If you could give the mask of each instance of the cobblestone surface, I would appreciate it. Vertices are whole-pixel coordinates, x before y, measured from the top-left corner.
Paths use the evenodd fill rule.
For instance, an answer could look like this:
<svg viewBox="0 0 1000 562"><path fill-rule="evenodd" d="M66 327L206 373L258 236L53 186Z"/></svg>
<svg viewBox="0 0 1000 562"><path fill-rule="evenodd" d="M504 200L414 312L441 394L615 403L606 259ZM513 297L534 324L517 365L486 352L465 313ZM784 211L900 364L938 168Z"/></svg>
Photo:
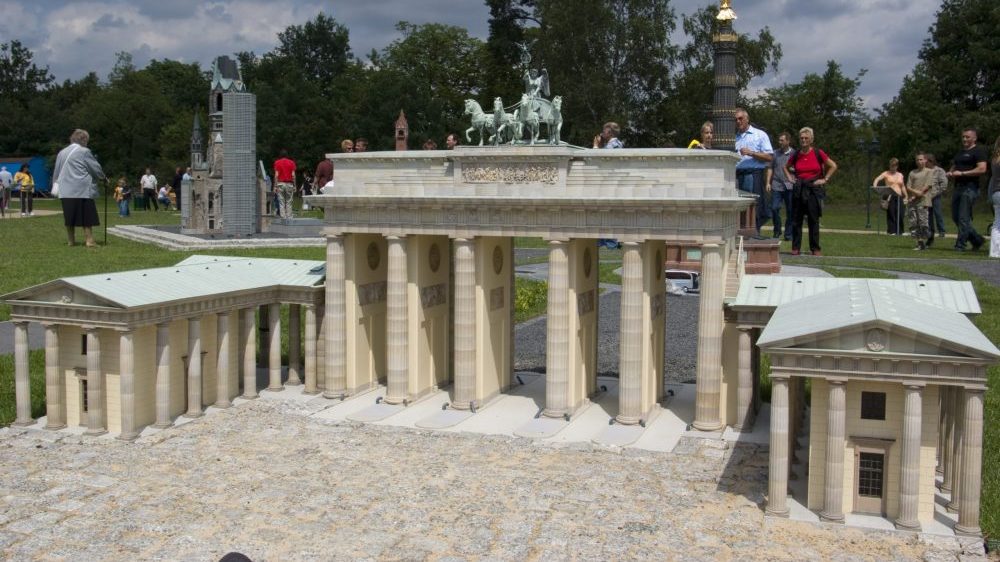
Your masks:
<svg viewBox="0 0 1000 562"><path fill-rule="evenodd" d="M849 560L951 560L982 557L982 548L952 538L872 531L763 518L761 504L767 476L766 448L685 437L672 454L597 449L586 445L559 447L513 438L427 432L383 426L327 423L306 416L301 404L258 400L127 444L108 438L93 440L76 436L42 439L40 431L0 429L0 557L11 560L217 560L228 551L239 550L255 560Z"/></svg>

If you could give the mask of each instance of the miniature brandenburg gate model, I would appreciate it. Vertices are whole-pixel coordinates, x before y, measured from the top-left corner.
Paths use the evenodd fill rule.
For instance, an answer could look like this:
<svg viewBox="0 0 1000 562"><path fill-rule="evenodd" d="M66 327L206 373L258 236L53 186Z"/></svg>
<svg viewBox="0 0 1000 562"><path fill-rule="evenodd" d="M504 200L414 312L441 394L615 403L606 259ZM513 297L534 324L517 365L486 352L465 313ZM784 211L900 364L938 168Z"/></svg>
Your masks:
<svg viewBox="0 0 1000 562"><path fill-rule="evenodd" d="M982 312L970 282L837 279L746 275L738 230L740 213L755 202L736 191L734 152L714 150L646 149L581 149L537 137L547 86L544 73L529 72L515 124L498 101L495 116L473 115L497 145L450 150L328 154L336 169L336 187L307 200L324 211L325 261L193 256L172 267L60 279L6 295L15 327L16 425L33 426L26 326L35 321L45 326L46 429L86 426L87 434L115 432L125 441L173 424L177 416L199 417L207 405L227 409L237 397L258 397L257 366L266 362L267 391L302 384L302 392L334 401L362 400L367 390L379 389L381 420L447 392L446 410L420 428L456 425L495 404L513 384L514 238L535 236L548 242L548 281L543 422L572 425L597 392L598 239L618 239L622 258L617 407L609 410L610 423L638 431L656 420L663 401L667 298L664 265L667 245L683 245L701 264L694 416L687 419L697 436L749 439L756 419L770 413L768 515L789 517L791 499L808 515L839 523L855 512L886 517L901 529L926 529L945 516L935 508L936 482L948 510L959 514L947 532L979 535L985 370L1000 359L1000 351L968 319ZM771 406L762 407L761 352L770 355ZM282 330L288 334L287 379L282 364ZM792 473L805 489L789 496ZM796 464L800 436L809 443Z"/></svg>

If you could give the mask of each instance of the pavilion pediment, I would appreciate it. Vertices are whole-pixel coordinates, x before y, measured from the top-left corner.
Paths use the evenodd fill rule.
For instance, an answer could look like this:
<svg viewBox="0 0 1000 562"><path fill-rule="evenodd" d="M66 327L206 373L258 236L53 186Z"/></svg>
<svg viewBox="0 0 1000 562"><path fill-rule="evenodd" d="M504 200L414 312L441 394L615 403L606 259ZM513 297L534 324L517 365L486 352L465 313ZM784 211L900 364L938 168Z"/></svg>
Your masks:
<svg viewBox="0 0 1000 562"><path fill-rule="evenodd" d="M81 307L101 307L117 309L125 309L123 305L110 299L86 290L60 279L30 288L5 296L5 300L40 303Z"/></svg>

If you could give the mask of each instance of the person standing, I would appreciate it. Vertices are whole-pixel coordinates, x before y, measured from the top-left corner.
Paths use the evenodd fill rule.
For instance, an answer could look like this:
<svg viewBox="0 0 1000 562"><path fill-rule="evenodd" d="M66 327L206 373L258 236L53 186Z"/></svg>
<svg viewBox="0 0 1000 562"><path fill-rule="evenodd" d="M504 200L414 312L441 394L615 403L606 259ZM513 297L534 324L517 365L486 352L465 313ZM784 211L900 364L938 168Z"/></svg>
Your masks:
<svg viewBox="0 0 1000 562"><path fill-rule="evenodd" d="M0 167L0 216L5 217L6 210L9 204L10 191L13 184L13 177L4 165L3 167Z"/></svg>
<svg viewBox="0 0 1000 562"><path fill-rule="evenodd" d="M96 247L92 231L93 226L99 225L99 219L94 199L98 194L96 179L104 180L105 176L101 166L88 148L89 134L85 130L77 129L70 135L70 144L59 152L56 158L53 176L59 184L59 196L62 207L69 246L75 246L75 227L82 227L86 238L86 247Z"/></svg>
<svg viewBox="0 0 1000 562"><path fill-rule="evenodd" d="M333 178L333 166L331 161L323 156L318 164L314 172L314 177L315 193L319 194L323 193L323 189Z"/></svg>
<svg viewBox="0 0 1000 562"><path fill-rule="evenodd" d="M1000 137L999 135L994 144L990 161L991 167L991 178L989 184L988 193L994 209L994 222L990 233L991 243L989 256L992 258L1000 258Z"/></svg>
<svg viewBox="0 0 1000 562"><path fill-rule="evenodd" d="M25 163L20 168L13 178L14 187L19 188L20 204L20 216L33 216L33 194L35 185L33 177L30 171L29 165Z"/></svg>
<svg viewBox="0 0 1000 562"><path fill-rule="evenodd" d="M802 239L803 218L807 220L809 231L809 240L811 255L821 256L819 219L822 213L821 199L826 185L837 169L837 164L822 151L813 147L814 130L805 126L799 132L800 148L790 157L785 167L786 177L794 178L793 199L794 217L792 243L792 255L799 255Z"/></svg>
<svg viewBox="0 0 1000 562"><path fill-rule="evenodd" d="M766 186L771 195L770 213L773 220L774 229L773 238L779 238L783 236L786 241L792 239L793 221L793 193L794 183L785 171L788 160L794 151L791 147L790 132L784 131L778 135L779 149L775 151L773 159L766 171ZM781 211L783 206L785 210L785 228L782 234L782 228Z"/></svg>
<svg viewBox="0 0 1000 562"><path fill-rule="evenodd" d="M712 149L712 142L714 134L714 126L711 121L707 121L701 125L699 139L693 139L687 146L688 149Z"/></svg>
<svg viewBox="0 0 1000 562"><path fill-rule="evenodd" d="M354 152L359 153L363 152L367 152L368 145L368 141L365 137L360 137L354 141Z"/></svg>
<svg viewBox="0 0 1000 562"><path fill-rule="evenodd" d="M917 241L914 250L922 251L926 249L927 241L930 237L930 231L928 221L928 212L931 205L931 191L933 187L933 170L927 168L927 159L923 153L918 153L915 160L916 168L909 173L905 187L907 199L907 221L910 226L910 235Z"/></svg>
<svg viewBox="0 0 1000 562"><path fill-rule="evenodd" d="M736 166L737 186L742 191L753 194L757 197L756 216L756 231L759 236L762 227L770 218L769 213L770 205L766 202L765 181L766 169L773 159L774 152L767 133L754 127L750 123L748 112L742 108L737 108L735 112L736 127L735 148L741 157Z"/></svg>
<svg viewBox="0 0 1000 562"><path fill-rule="evenodd" d="M292 207L295 189L295 180L296 166L295 162L287 157L287 150L283 148L280 152L280 158L274 162L275 182L275 186L274 190L278 197L278 211L281 217L287 219L293 218L293 211Z"/></svg>
<svg viewBox="0 0 1000 562"><path fill-rule="evenodd" d="M458 147L459 142L457 134L453 133L449 133L446 138L445 144L447 150L453 150L457 145Z"/></svg>
<svg viewBox="0 0 1000 562"><path fill-rule="evenodd" d="M880 181L884 181L886 187L890 188L892 192L887 199L883 198L880 203L886 212L887 233L891 235L901 235L903 231L903 217L902 208L905 192L905 178L898 170L899 161L896 157L889 159L888 169L875 178L872 183L873 187L878 185Z"/></svg>
<svg viewBox="0 0 1000 562"><path fill-rule="evenodd" d="M151 169L147 167L145 170L145 174L140 178L140 185L142 196L145 201L147 211L150 202L158 213L159 207L157 201L157 178L152 174Z"/></svg>
<svg viewBox="0 0 1000 562"><path fill-rule="evenodd" d="M171 189L173 192L178 194L182 192L182 185L184 178L185 172L181 167L177 167L171 184Z"/></svg>
<svg viewBox="0 0 1000 562"><path fill-rule="evenodd" d="M131 192L127 186L125 178L121 177L117 183L114 192L114 197L119 209L119 217L129 217L129 209L128 205Z"/></svg>
<svg viewBox="0 0 1000 562"><path fill-rule="evenodd" d="M346 153L350 153L354 152L354 142L350 139L346 139L341 142L341 150Z"/></svg>
<svg viewBox="0 0 1000 562"><path fill-rule="evenodd" d="M955 187L952 197L952 217L958 228L958 235L955 245L956 251L966 251L965 244L970 243L973 250L978 250L986 241L973 227L973 207L979 192L979 178L986 173L987 155L986 150L977 144L978 134L974 128L967 128L962 131L962 149L955 157L946 177L955 179Z"/></svg>
<svg viewBox="0 0 1000 562"><path fill-rule="evenodd" d="M601 133L595 136L593 142L593 148L620 149L625 147L624 143L618 138L620 134L620 126L614 122L608 122L604 124Z"/></svg>
<svg viewBox="0 0 1000 562"><path fill-rule="evenodd" d="M942 209L942 197L948 186L948 179L945 171L939 166L935 156L929 153L925 153L925 157L927 161L927 168L932 171L932 186L930 194L932 204L929 219L929 237L927 242L927 246L931 246L936 236L944 238L946 234Z"/></svg>

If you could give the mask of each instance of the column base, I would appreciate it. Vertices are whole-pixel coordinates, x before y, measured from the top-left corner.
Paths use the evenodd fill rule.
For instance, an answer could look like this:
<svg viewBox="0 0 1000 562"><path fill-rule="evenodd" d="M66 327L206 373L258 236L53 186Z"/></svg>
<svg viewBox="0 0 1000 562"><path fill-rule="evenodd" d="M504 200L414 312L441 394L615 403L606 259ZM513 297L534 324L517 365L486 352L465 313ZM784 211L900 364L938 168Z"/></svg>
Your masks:
<svg viewBox="0 0 1000 562"><path fill-rule="evenodd" d="M959 509L959 505L953 502L949 502L946 506L945 510L949 513L958 513Z"/></svg>
<svg viewBox="0 0 1000 562"><path fill-rule="evenodd" d="M980 527L965 527L957 523L954 528L954 534L967 537L975 537L977 538L982 537L982 531Z"/></svg>
<svg viewBox="0 0 1000 562"><path fill-rule="evenodd" d="M542 413L542 417L553 418L567 418L570 412L569 409L545 409Z"/></svg>
<svg viewBox="0 0 1000 562"><path fill-rule="evenodd" d="M723 430L725 426L721 421L712 421L704 422L700 421L696 421L692 423L692 427L698 431L709 432L717 432Z"/></svg>
<svg viewBox="0 0 1000 562"><path fill-rule="evenodd" d="M894 522L895 529L903 531L921 532L921 526L918 521L908 522L898 520Z"/></svg>
<svg viewBox="0 0 1000 562"><path fill-rule="evenodd" d="M845 518L843 514L827 514L822 511L818 514L820 521L830 523L840 524L844 524Z"/></svg>
<svg viewBox="0 0 1000 562"><path fill-rule="evenodd" d="M317 395L321 393L321 391L319 390L303 390L302 394L307 395Z"/></svg>
<svg viewBox="0 0 1000 562"><path fill-rule="evenodd" d="M284 390L284 386L280 386L274 387L269 386L264 390L271 392L280 392Z"/></svg>
<svg viewBox="0 0 1000 562"><path fill-rule="evenodd" d="M948 485L942 484L939 488L942 492L946 492L950 493L952 490L950 485Z"/></svg>
<svg viewBox="0 0 1000 562"><path fill-rule="evenodd" d="M132 442L136 440L140 434L136 433L131 435L127 435L121 434L114 439L127 442Z"/></svg>
<svg viewBox="0 0 1000 562"><path fill-rule="evenodd" d="M221 403L216 402L213 406L220 409L227 409L231 407L233 403L229 402Z"/></svg>
<svg viewBox="0 0 1000 562"><path fill-rule="evenodd" d="M639 424L642 420L640 417L626 416L619 415L615 417L615 423L623 425L635 425Z"/></svg>
<svg viewBox="0 0 1000 562"><path fill-rule="evenodd" d="M448 405L450 409L466 411L471 409L471 402L452 402Z"/></svg>
<svg viewBox="0 0 1000 562"><path fill-rule="evenodd" d="M322 396L327 399L336 399L345 400L348 396L346 389L344 390L323 391Z"/></svg>
<svg viewBox="0 0 1000 562"><path fill-rule="evenodd" d="M183 417L188 418L194 419L199 418L204 416L204 412L196 412L194 413L187 413L183 414Z"/></svg>
<svg viewBox="0 0 1000 562"><path fill-rule="evenodd" d="M299 380L289 379L289 380L285 382L285 386L301 386L303 383Z"/></svg>
<svg viewBox="0 0 1000 562"><path fill-rule="evenodd" d="M240 397L244 399L247 400L253 400L258 399L259 395L255 393L251 395L249 395L245 394Z"/></svg>
<svg viewBox="0 0 1000 562"><path fill-rule="evenodd" d="M155 423L150 426L151 427L157 429L166 429L174 426L173 422L168 422L166 423Z"/></svg>
<svg viewBox="0 0 1000 562"><path fill-rule="evenodd" d="M936 467L935 472L935 474L939 475L943 475L943 468L939 467Z"/></svg>
<svg viewBox="0 0 1000 562"><path fill-rule="evenodd" d="M769 505L765 510L765 515L774 517L787 518L789 517L789 510L787 507L782 510L773 510Z"/></svg>
<svg viewBox="0 0 1000 562"><path fill-rule="evenodd" d="M15 421L11 423L11 426L18 427L28 427L33 425L36 423L35 420L29 420L27 421Z"/></svg>
<svg viewBox="0 0 1000 562"><path fill-rule="evenodd" d="M82 434L90 437L95 437L107 434L109 432L105 429L101 429L93 430L88 429Z"/></svg>
<svg viewBox="0 0 1000 562"><path fill-rule="evenodd" d="M48 424L43 427L43 429L53 431L64 429L68 427L67 424L63 423L64 424L50 425Z"/></svg>

